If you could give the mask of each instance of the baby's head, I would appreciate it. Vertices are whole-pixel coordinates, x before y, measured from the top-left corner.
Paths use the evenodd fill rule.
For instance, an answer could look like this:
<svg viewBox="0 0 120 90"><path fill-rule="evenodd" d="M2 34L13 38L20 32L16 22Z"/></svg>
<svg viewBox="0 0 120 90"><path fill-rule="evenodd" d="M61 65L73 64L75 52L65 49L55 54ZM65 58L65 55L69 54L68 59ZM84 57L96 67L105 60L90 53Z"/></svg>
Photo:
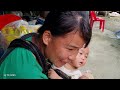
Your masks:
<svg viewBox="0 0 120 90"><path fill-rule="evenodd" d="M89 52L89 48L87 46L86 48L82 48L80 49L78 54L77 55L75 60L70 60L72 61L68 63L73 66L75 69L76 67L76 69L81 67L85 65L86 63Z"/></svg>

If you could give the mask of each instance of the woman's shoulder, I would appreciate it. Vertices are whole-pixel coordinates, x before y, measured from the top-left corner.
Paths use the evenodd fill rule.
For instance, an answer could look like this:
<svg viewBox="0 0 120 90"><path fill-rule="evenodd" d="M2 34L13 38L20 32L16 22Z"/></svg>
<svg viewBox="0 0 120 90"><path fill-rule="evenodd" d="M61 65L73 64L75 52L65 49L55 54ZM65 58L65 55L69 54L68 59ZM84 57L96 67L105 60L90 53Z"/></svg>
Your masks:
<svg viewBox="0 0 120 90"><path fill-rule="evenodd" d="M46 75L45 76L42 72L42 68L38 63L35 57L32 53L32 52L26 49L22 48L15 48L15 50L14 50L6 57L4 61L1 65L1 67L0 67L2 71L0 72L4 71L4 73L12 72L13 73L17 76L14 77L9 77L12 78L47 78Z"/></svg>
<svg viewBox="0 0 120 90"><path fill-rule="evenodd" d="M13 66L18 64L18 62L20 66L21 65L24 63L25 64L32 64L37 62L35 57L33 53L30 51L24 48L16 47L18 48L15 48L12 52L7 55L9 56L6 56L6 57L2 64L4 64L10 62L8 63L13 65Z"/></svg>
<svg viewBox="0 0 120 90"><path fill-rule="evenodd" d="M15 56L17 58L17 56L19 57L22 55L23 55L22 57L28 57L27 55L30 54L31 55L30 57L33 57L33 55L32 52L29 50L28 49L22 48L21 47L17 47L9 55L17 55L17 56ZM31 54L32 54L32 55Z"/></svg>

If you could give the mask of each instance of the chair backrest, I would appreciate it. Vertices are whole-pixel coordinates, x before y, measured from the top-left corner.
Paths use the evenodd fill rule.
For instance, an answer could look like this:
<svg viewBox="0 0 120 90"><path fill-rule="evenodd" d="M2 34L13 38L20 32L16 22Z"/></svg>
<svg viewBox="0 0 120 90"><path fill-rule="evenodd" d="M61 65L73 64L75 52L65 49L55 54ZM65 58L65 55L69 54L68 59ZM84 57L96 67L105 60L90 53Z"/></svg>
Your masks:
<svg viewBox="0 0 120 90"><path fill-rule="evenodd" d="M92 20L96 20L96 15L94 11L90 11L90 16Z"/></svg>

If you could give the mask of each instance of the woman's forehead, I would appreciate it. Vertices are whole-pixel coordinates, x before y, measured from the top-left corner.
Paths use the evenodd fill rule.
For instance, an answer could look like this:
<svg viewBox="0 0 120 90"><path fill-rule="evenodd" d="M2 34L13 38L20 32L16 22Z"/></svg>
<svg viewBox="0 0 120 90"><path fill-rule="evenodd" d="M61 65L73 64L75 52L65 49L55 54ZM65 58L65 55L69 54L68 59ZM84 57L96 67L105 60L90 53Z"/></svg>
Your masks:
<svg viewBox="0 0 120 90"><path fill-rule="evenodd" d="M60 45L64 45L66 47L70 47L79 49L79 48L83 47L83 46L85 43L82 37L80 37L79 32L73 33L72 31L71 33L64 35L66 36L62 36L54 37L54 35L52 40L56 42L54 43L58 43Z"/></svg>
<svg viewBox="0 0 120 90"><path fill-rule="evenodd" d="M74 33L76 32L72 32L68 34L67 34L65 38L63 39L67 38L65 39L69 40L69 42L70 46L74 46L80 48L84 45L84 41L82 37L80 36L79 32Z"/></svg>
<svg viewBox="0 0 120 90"><path fill-rule="evenodd" d="M87 47L85 48L81 48L80 47L79 52L83 51L81 52L89 53L89 48Z"/></svg>

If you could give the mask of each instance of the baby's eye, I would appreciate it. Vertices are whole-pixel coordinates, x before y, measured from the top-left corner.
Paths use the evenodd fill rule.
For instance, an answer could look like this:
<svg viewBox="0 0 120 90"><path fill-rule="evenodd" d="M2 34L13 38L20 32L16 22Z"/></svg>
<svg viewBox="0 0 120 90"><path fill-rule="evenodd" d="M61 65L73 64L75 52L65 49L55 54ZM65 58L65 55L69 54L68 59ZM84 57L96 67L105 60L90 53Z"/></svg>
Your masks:
<svg viewBox="0 0 120 90"><path fill-rule="evenodd" d="M87 58L89 56L86 55L85 57Z"/></svg>

